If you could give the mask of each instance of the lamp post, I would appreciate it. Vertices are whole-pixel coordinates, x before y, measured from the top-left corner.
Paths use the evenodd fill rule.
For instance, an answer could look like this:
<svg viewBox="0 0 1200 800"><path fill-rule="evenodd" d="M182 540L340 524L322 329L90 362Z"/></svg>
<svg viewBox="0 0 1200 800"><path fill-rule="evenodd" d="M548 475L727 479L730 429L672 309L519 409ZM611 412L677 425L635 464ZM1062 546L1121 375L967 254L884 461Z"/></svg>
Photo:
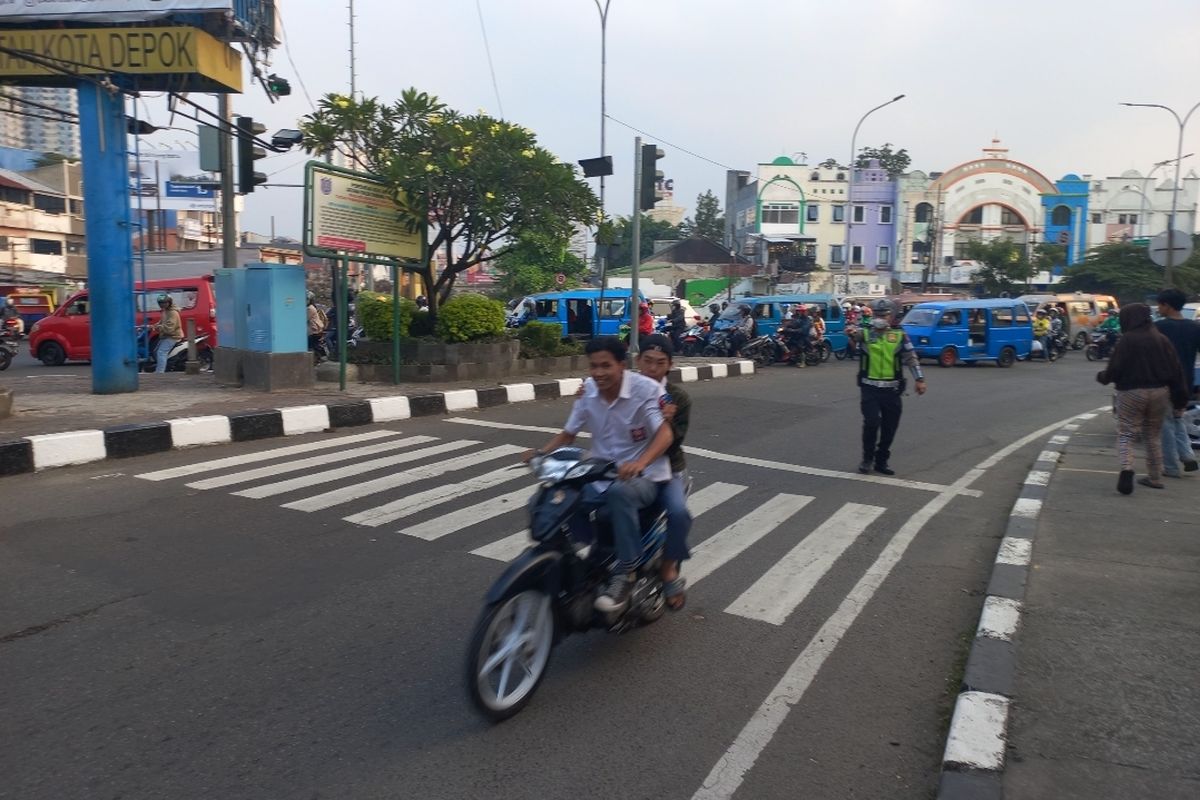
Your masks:
<svg viewBox="0 0 1200 800"><path fill-rule="evenodd" d="M600 135L600 156L603 157L606 153L605 147L606 141L606 29L609 6L612 0L605 0L601 6L601 0L594 0L600 17L601 29L601 91L600 114L601 118ZM605 190L605 176L601 174L599 195L602 218L604 214Z"/></svg>
<svg viewBox="0 0 1200 800"><path fill-rule="evenodd" d="M873 113L904 98L906 94L901 94L867 111L859 120L852 133L850 159L848 166L848 182L846 206L847 208L845 242L843 255L845 267L846 290L848 294L850 283L851 249L851 234L853 222L854 211L852 194L854 182L856 151L856 138L862 123Z"/></svg>
<svg viewBox="0 0 1200 800"><path fill-rule="evenodd" d="M1178 193L1180 184L1183 141L1186 126L1191 116L1200 106L1200 102L1196 103L1181 119L1179 114L1170 107L1161 104L1121 102L1121 105L1132 107L1160 108L1169 112L1175 119L1179 128L1177 144L1177 155L1175 161L1176 167L1172 193L1172 206L1168 223L1166 265L1164 269L1163 287L1169 288L1172 284L1172 273L1175 256L1175 245L1174 241L1177 209Z"/></svg>
<svg viewBox="0 0 1200 800"><path fill-rule="evenodd" d="M1149 172L1143 180L1143 185L1141 195L1141 201L1139 217L1139 221L1142 225L1144 238L1149 236L1149 224L1146 217L1146 211L1148 199L1147 194L1148 184L1154 173L1159 168L1167 165L1176 161L1176 159L1167 159L1154 164ZM1180 161L1194 155L1194 153L1190 153L1180 157Z"/></svg>

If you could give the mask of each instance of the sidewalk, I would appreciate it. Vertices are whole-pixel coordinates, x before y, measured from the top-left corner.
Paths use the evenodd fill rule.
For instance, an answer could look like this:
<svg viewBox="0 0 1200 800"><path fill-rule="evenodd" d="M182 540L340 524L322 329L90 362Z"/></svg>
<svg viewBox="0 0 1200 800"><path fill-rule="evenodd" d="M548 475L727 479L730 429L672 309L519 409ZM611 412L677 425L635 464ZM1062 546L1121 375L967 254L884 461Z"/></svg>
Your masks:
<svg viewBox="0 0 1200 800"><path fill-rule="evenodd" d="M1200 475L1187 473L1183 479L1164 478L1165 491L1136 486L1132 497L1117 494L1114 422L1104 413L1080 426L1066 444L1039 514L1016 644L1016 669L1009 715L1003 786L1004 800L1106 800L1200 798ZM1138 476L1144 475L1144 461L1138 458Z"/></svg>

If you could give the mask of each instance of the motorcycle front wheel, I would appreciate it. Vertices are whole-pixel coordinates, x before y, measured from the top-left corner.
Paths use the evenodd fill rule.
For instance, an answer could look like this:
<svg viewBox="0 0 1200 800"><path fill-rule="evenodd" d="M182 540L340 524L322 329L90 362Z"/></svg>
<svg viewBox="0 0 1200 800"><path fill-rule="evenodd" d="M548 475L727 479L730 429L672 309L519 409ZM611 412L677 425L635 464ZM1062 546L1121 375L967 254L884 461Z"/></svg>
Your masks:
<svg viewBox="0 0 1200 800"><path fill-rule="evenodd" d="M0 347L0 371L6 370L10 366L12 359L11 353L5 347Z"/></svg>
<svg viewBox="0 0 1200 800"><path fill-rule="evenodd" d="M502 721L518 713L530 700L545 674L554 639L554 619L549 595L537 589L527 589L485 608L475 628L468 653L466 677L470 696L479 711L493 721Z"/></svg>
<svg viewBox="0 0 1200 800"><path fill-rule="evenodd" d="M1096 345L1089 344L1085 350L1085 355L1088 361L1094 361L1101 360L1099 349Z"/></svg>

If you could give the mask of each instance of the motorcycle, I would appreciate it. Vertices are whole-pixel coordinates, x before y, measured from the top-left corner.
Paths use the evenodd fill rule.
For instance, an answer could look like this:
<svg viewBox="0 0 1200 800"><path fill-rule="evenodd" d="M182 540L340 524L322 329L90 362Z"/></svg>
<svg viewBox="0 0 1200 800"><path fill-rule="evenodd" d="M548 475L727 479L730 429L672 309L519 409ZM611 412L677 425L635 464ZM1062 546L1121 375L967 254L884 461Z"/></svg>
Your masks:
<svg viewBox="0 0 1200 800"><path fill-rule="evenodd" d="M686 331L681 338L679 353L681 356L692 357L700 355L704 347L708 331L707 326L702 324L696 324Z"/></svg>
<svg viewBox="0 0 1200 800"><path fill-rule="evenodd" d="M4 318L2 330L0 328L0 336L8 337L14 340L20 340L23 335L23 323L19 318L15 317Z"/></svg>
<svg viewBox="0 0 1200 800"><path fill-rule="evenodd" d="M708 357L731 357L735 355L733 343L733 330L729 329L711 330L701 354Z"/></svg>
<svg viewBox="0 0 1200 800"><path fill-rule="evenodd" d="M1108 360L1114 346L1119 339L1119 335L1114 335L1111 339L1105 332L1099 331L1095 331L1090 334L1090 340L1085 349L1085 354L1088 361Z"/></svg>
<svg viewBox="0 0 1200 800"><path fill-rule="evenodd" d="M19 346L16 337L10 335L6 332L0 335L0 372L5 370L11 365L13 358L18 354Z"/></svg>
<svg viewBox="0 0 1200 800"><path fill-rule="evenodd" d="M591 544L578 540L569 523L578 510L586 484L616 479L616 464L605 459L585 458L581 448L565 447L531 460L530 465L541 483L529 506L532 543L488 589L483 609L472 633L466 661L466 687L477 710L493 721L501 721L518 713L530 700L546 672L552 648L567 635L600 627L616 633L658 620L667 608L659 573L666 533L666 513L657 504L640 512L643 552L636 566L636 582L624 608L610 612L597 611L593 606L609 577L609 568L614 559L610 526L592 515L591 532L595 538Z"/></svg>
<svg viewBox="0 0 1200 800"><path fill-rule="evenodd" d="M758 366L763 367L771 365L776 360L776 343L768 336L758 336L750 341L741 348L740 353L741 357L752 360Z"/></svg>
<svg viewBox="0 0 1200 800"><path fill-rule="evenodd" d="M159 338L158 334L150 334L147 343L147 330L139 326L138 340L139 344L139 371L151 373L157 370L157 350ZM177 341L167 354L166 372L186 371L188 357L188 342L185 338ZM195 336L197 356L202 371L211 371L213 363L213 352L208 343L209 336L205 333Z"/></svg>
<svg viewBox="0 0 1200 800"><path fill-rule="evenodd" d="M774 362L799 366L802 362L806 366L816 366L829 357L815 342L810 340L798 347L785 336L778 332L770 337L773 346Z"/></svg>

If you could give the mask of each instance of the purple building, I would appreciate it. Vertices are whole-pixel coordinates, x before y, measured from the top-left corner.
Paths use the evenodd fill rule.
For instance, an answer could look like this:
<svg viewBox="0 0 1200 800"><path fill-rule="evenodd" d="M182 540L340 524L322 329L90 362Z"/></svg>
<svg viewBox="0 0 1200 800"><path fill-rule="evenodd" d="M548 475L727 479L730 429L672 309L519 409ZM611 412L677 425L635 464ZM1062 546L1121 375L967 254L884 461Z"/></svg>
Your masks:
<svg viewBox="0 0 1200 800"><path fill-rule="evenodd" d="M896 220L896 199L897 185L877 159L871 159L866 167L853 171L854 181L849 199L851 216L850 241L850 267L853 272L893 272L895 264L897 227Z"/></svg>

